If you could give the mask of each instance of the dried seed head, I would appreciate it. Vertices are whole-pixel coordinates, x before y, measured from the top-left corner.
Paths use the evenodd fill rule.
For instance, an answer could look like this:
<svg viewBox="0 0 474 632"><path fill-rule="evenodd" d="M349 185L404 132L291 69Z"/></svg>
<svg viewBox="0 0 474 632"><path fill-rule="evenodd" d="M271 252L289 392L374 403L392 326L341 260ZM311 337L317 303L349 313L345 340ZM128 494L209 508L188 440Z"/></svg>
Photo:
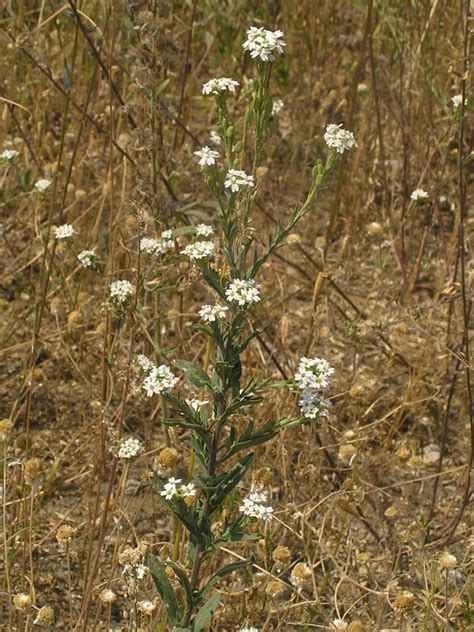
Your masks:
<svg viewBox="0 0 474 632"><path fill-rule="evenodd" d="M40 608L34 621L34 624L38 625L42 625L46 626L52 624L54 621L54 611L52 607L48 606L44 606Z"/></svg>
<svg viewBox="0 0 474 632"><path fill-rule="evenodd" d="M344 463L351 466L353 460L357 453L357 448L352 444L345 444L340 447L338 454L339 459Z"/></svg>
<svg viewBox="0 0 474 632"><path fill-rule="evenodd" d="M116 594L113 590L109 589L105 589L100 592L99 597L99 598L102 602L107 604L112 603L117 599L117 595Z"/></svg>
<svg viewBox="0 0 474 632"><path fill-rule="evenodd" d="M302 587L307 582L312 578L312 572L310 568L306 563L300 562L295 565L291 573L291 581L298 589Z"/></svg>
<svg viewBox="0 0 474 632"><path fill-rule="evenodd" d="M155 466L162 468L166 470L172 470L176 465L178 458L178 453L176 449L168 447L164 449L155 457L154 462Z"/></svg>
<svg viewBox="0 0 474 632"><path fill-rule="evenodd" d="M258 487L265 487L269 485L272 481L273 475L269 468L263 467L254 472L253 477L254 484Z"/></svg>
<svg viewBox="0 0 474 632"><path fill-rule="evenodd" d="M385 517L386 517L390 519L394 518L398 515L398 511L395 506L391 506L387 508L384 513Z"/></svg>
<svg viewBox="0 0 474 632"><path fill-rule="evenodd" d="M32 603L31 595L24 593L20 593L13 596L13 601L14 607L18 610L24 610L30 607Z"/></svg>
<svg viewBox="0 0 474 632"><path fill-rule="evenodd" d="M78 303L81 307L82 306L89 302L90 296L90 295L88 292L82 291L78 294Z"/></svg>
<svg viewBox="0 0 474 632"><path fill-rule="evenodd" d="M295 233L290 233L287 238L287 242L289 245L300 242L301 240L301 238L299 234Z"/></svg>
<svg viewBox="0 0 474 632"><path fill-rule="evenodd" d="M355 398L357 398L363 395L366 390L363 385L359 384L354 384L351 388L349 392L350 397Z"/></svg>
<svg viewBox="0 0 474 632"><path fill-rule="evenodd" d="M125 222L125 226L127 230L132 231L136 229L137 225L137 220L134 216L130 215L131 216L128 216Z"/></svg>
<svg viewBox="0 0 474 632"><path fill-rule="evenodd" d="M119 554L118 558L120 565L126 565L135 566L139 564L141 560L142 555L139 549L140 548L125 547L123 551Z"/></svg>
<svg viewBox="0 0 474 632"><path fill-rule="evenodd" d="M347 632L367 632L367 627L360 621L357 620L350 623L347 629Z"/></svg>
<svg viewBox="0 0 474 632"><path fill-rule="evenodd" d="M439 563L441 568L444 569L449 569L454 567L457 563L457 558L453 555L446 551L440 556Z"/></svg>
<svg viewBox="0 0 474 632"><path fill-rule="evenodd" d="M395 597L393 606L395 611L402 614L410 611L414 606L415 602L415 598L414 594L407 590L398 593Z"/></svg>
<svg viewBox="0 0 474 632"><path fill-rule="evenodd" d="M287 563L291 558L291 552L289 548L281 545L278 545L274 550L272 554L272 558L277 564L281 564L283 565Z"/></svg>
<svg viewBox="0 0 474 632"><path fill-rule="evenodd" d="M404 461L408 460L410 457L412 453L410 449L407 445L401 445L396 452L396 455L399 460Z"/></svg>
<svg viewBox="0 0 474 632"><path fill-rule="evenodd" d="M26 461L24 467L24 473L26 482L30 485L34 484L41 475L42 468L42 464L39 458L31 458Z"/></svg>
<svg viewBox="0 0 474 632"><path fill-rule="evenodd" d="M61 525L58 529L56 533L56 537L57 541L61 544L69 542L76 534L76 529L69 525Z"/></svg>
<svg viewBox="0 0 474 632"><path fill-rule="evenodd" d="M380 234L383 232L383 228L381 224L377 222L373 222L367 225L367 233L371 235L375 235Z"/></svg>
<svg viewBox="0 0 474 632"><path fill-rule="evenodd" d="M281 581L277 580L270 580L266 586L265 591L269 596L274 598L279 596L283 594L285 590L285 585Z"/></svg>
<svg viewBox="0 0 474 632"><path fill-rule="evenodd" d="M14 426L10 419L6 418L3 418L5 419L0 420L0 440L2 441L6 441L12 433Z"/></svg>

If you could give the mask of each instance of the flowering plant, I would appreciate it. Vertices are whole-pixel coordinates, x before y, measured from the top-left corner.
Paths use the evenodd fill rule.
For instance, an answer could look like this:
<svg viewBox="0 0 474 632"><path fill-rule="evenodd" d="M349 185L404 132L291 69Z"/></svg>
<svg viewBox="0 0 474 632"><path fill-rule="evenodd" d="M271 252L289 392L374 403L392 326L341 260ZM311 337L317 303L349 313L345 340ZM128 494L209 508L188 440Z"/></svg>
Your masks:
<svg viewBox="0 0 474 632"><path fill-rule="evenodd" d="M218 241L211 241L214 230L202 223L195 231L196 240L181 250L198 270L213 300L199 309L200 322L195 326L207 339L211 362L203 368L194 362L179 360L175 362L189 386L201 391L200 399L187 399L174 392L178 379L167 366L156 366L145 358L139 364L147 374L142 385L148 396L159 394L174 413L164 418L164 424L178 432L192 455L187 479L154 475L152 483L180 526L176 533L178 547L183 528L187 533L187 552L164 562L152 555L149 559L150 570L159 594L166 605L168 618L175 630L197 632L206 628L218 606L219 594L212 594L212 588L223 577L250 564L250 559L222 566L209 577L206 570L220 548L231 542L255 540L261 537L256 526L269 524L274 511L270 503L270 491L255 483L244 497L237 491L254 457L253 448L272 439L284 428L328 415L329 405L319 392L327 387L333 370L325 359L303 357L290 387L301 394L299 417L267 420L260 424L250 419L243 430L237 421L262 400L269 381L262 377L246 379L240 359L259 333L249 326L253 311L265 299L255 278L261 267L282 243L301 219L310 212L317 193L340 155L355 146L353 135L335 124L328 126L325 137L329 150L326 161L316 161L306 200L291 213L287 223L268 235L263 247L258 246L249 228L258 184L258 165L265 141L271 132L271 120L276 107L269 92L271 63L284 49L283 32L251 27L243 47L257 63L254 97L244 116L246 133L238 138L239 124L231 119L228 102L239 83L229 78L213 79L204 84L203 93L215 98L218 115L217 131L224 156L207 146L194 152L212 195ZM249 143L246 134L253 137L252 168L241 168L249 159ZM181 590L175 590L170 575L179 583Z"/></svg>

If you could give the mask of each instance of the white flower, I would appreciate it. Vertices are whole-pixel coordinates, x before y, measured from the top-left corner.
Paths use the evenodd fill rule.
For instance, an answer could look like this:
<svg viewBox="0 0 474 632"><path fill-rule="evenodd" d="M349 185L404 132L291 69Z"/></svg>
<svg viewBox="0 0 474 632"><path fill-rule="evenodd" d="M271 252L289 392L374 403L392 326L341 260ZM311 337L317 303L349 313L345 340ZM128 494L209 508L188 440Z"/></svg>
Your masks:
<svg viewBox="0 0 474 632"><path fill-rule="evenodd" d="M199 165L203 168L207 166L213 166L216 162L219 157L219 152L216 151L207 146L203 146L202 149L193 152L195 156L199 157Z"/></svg>
<svg viewBox="0 0 474 632"><path fill-rule="evenodd" d="M262 492L252 491L247 498L244 499L242 505L239 506L239 511L245 515L254 518L266 521L272 518L273 508L265 504L267 501L267 492Z"/></svg>
<svg viewBox="0 0 474 632"><path fill-rule="evenodd" d="M281 30L271 31L267 30L262 27L250 27L247 31L247 38L242 47L250 52L252 58L259 58L263 61L270 61L274 59L274 53L283 54L285 43L283 39L284 34Z"/></svg>
<svg viewBox="0 0 474 632"><path fill-rule="evenodd" d="M19 154L18 150L7 149L5 150L4 150L0 156L0 158L4 160L9 162L14 160Z"/></svg>
<svg viewBox="0 0 474 632"><path fill-rule="evenodd" d="M425 200L429 197L427 192L421 189L417 188L412 192L410 196L411 200L415 201L420 201Z"/></svg>
<svg viewBox="0 0 474 632"><path fill-rule="evenodd" d="M156 604L149 600L143 600L139 602L138 603L138 610L144 614L151 615L152 613L156 608Z"/></svg>
<svg viewBox="0 0 474 632"><path fill-rule="evenodd" d="M229 302L234 302L241 306L259 302L260 298L259 290L257 285L253 279L245 280L247 279L234 279L230 284L226 291L226 296Z"/></svg>
<svg viewBox="0 0 474 632"><path fill-rule="evenodd" d="M231 192L235 193L239 191L243 187L254 187L254 177L245 173L244 171L235 169L229 169L224 184L224 188L230 188Z"/></svg>
<svg viewBox="0 0 474 632"><path fill-rule="evenodd" d="M148 568L146 565L142 564L138 564L135 568L135 572L137 579L142 580L148 573Z"/></svg>
<svg viewBox="0 0 474 632"><path fill-rule="evenodd" d="M197 260L208 257L212 256L214 250L214 246L213 242L209 241L199 241L185 247L180 253L187 256L192 260Z"/></svg>
<svg viewBox="0 0 474 632"><path fill-rule="evenodd" d="M141 442L135 438L131 437L126 439L121 443L117 452L118 457L122 459L130 459L135 457L139 455L143 452L143 446Z"/></svg>
<svg viewBox="0 0 474 632"><path fill-rule="evenodd" d="M136 364L142 371L146 372L150 372L155 366L155 364L148 358L143 354L138 354L134 359Z"/></svg>
<svg viewBox="0 0 474 632"><path fill-rule="evenodd" d="M215 322L216 320L224 318L226 312L229 308L226 306L222 306L218 304L213 306L211 305L203 305L198 313L201 318L206 322Z"/></svg>
<svg viewBox="0 0 474 632"><path fill-rule="evenodd" d="M185 485L181 485L179 489L179 495L185 498L195 497L196 495L196 488L195 486L192 482Z"/></svg>
<svg viewBox="0 0 474 632"><path fill-rule="evenodd" d="M154 256L158 256L166 254L174 245L174 242L172 238L172 230L166 230L162 232L160 239L151 238L147 237L143 237L140 241L140 249L147 254Z"/></svg>
<svg viewBox="0 0 474 632"><path fill-rule="evenodd" d="M192 399L187 399L185 400L188 406L194 410L197 411L202 407L210 402L207 401L209 400L203 400L194 398Z"/></svg>
<svg viewBox="0 0 474 632"><path fill-rule="evenodd" d="M302 415L307 418L314 419L321 417L328 417L329 415L330 402L311 390L304 390L298 402Z"/></svg>
<svg viewBox="0 0 474 632"><path fill-rule="evenodd" d="M353 133L342 128L342 125L330 124L326 128L324 139L327 145L341 154L345 151L357 146Z"/></svg>
<svg viewBox="0 0 474 632"><path fill-rule="evenodd" d="M47 179L39 179L34 185L34 189L39 192L42 193L46 191L50 186L51 185L51 181Z"/></svg>
<svg viewBox="0 0 474 632"><path fill-rule="evenodd" d="M273 102L272 107L272 116L277 116L282 112L284 108L284 104L283 100L279 99L278 99Z"/></svg>
<svg viewBox="0 0 474 632"><path fill-rule="evenodd" d="M203 223L201 223L196 226L196 235L198 236L209 237L214 234L214 230L213 227Z"/></svg>
<svg viewBox="0 0 474 632"><path fill-rule="evenodd" d="M76 232L72 225L66 223L57 227L55 230L55 235L56 239L61 240L63 240L71 238Z"/></svg>
<svg viewBox="0 0 474 632"><path fill-rule="evenodd" d="M212 130L209 134L209 140L211 144L218 146L220 146L222 143L221 139L219 135L216 130Z"/></svg>
<svg viewBox="0 0 474 632"><path fill-rule="evenodd" d="M117 303L120 304L126 303L134 293L135 290L133 285L127 280L118 280L110 283L109 290L110 298Z"/></svg>
<svg viewBox="0 0 474 632"><path fill-rule="evenodd" d="M459 95L454 95L451 99L453 109L457 109L461 106L462 102L462 94L457 94ZM464 104L465 107L467 104L467 99L465 99Z"/></svg>
<svg viewBox="0 0 474 632"><path fill-rule="evenodd" d="M333 627L337 630L339 631L343 631L347 630L348 626L348 623L338 618L339 619L334 619L332 622Z"/></svg>
<svg viewBox="0 0 474 632"><path fill-rule="evenodd" d="M167 500L171 500L174 496L178 494L178 486L182 481L182 479L177 479L171 476L164 485L163 489L159 494Z"/></svg>
<svg viewBox="0 0 474 632"><path fill-rule="evenodd" d="M92 267L95 261L95 255L94 251L90 250L85 250L81 252L80 252L77 257L83 268L88 268Z"/></svg>
<svg viewBox="0 0 474 632"><path fill-rule="evenodd" d="M237 86L239 85L238 82L230 78L223 77L221 78L215 78L210 80L203 85L202 92L205 95L218 95L223 92L230 92L234 93Z"/></svg>
<svg viewBox="0 0 474 632"><path fill-rule="evenodd" d="M325 359L317 358L318 357L312 358L302 357L298 366L298 368L294 378L301 390L326 388L329 384L329 378L334 372L334 370Z"/></svg>
<svg viewBox="0 0 474 632"><path fill-rule="evenodd" d="M236 632L259 632L259 630L257 628L253 627L244 627L246 628L241 628Z"/></svg>
<svg viewBox="0 0 474 632"><path fill-rule="evenodd" d="M148 375L145 379L142 385L148 397L150 397L154 394L159 394L171 390L179 380L171 371L168 366L164 365L153 366Z"/></svg>

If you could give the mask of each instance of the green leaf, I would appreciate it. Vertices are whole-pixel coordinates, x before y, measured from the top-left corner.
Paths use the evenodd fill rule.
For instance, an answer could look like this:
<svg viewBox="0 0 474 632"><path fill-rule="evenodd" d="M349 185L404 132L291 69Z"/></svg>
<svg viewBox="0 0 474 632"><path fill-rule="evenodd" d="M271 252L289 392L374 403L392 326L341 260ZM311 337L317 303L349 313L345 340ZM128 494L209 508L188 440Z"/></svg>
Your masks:
<svg viewBox="0 0 474 632"><path fill-rule="evenodd" d="M170 561L166 563L172 567L186 593L187 599L189 604L193 604L194 599L191 585L189 580L185 571L176 564Z"/></svg>
<svg viewBox="0 0 474 632"><path fill-rule="evenodd" d="M153 555L149 555L148 563L153 580L162 600L166 606L170 622L175 626L179 620L179 609L172 585L166 574L164 565Z"/></svg>
<svg viewBox="0 0 474 632"><path fill-rule="evenodd" d="M209 623L212 617L218 606L220 599L220 595L217 593L210 598L201 608L198 612L193 622L192 632L199 632L205 629Z"/></svg>
<svg viewBox="0 0 474 632"><path fill-rule="evenodd" d="M241 568L248 566L251 562L251 560L244 560L227 565L222 568L214 574L206 585L201 592L201 596L203 596L219 581L224 577L229 574Z"/></svg>
<svg viewBox="0 0 474 632"><path fill-rule="evenodd" d="M196 364L192 362L184 360L176 360L175 362L176 366L182 370L185 374L186 379L192 384L201 389L205 388L210 391L212 391L212 387L210 379L206 372L200 367Z"/></svg>
<svg viewBox="0 0 474 632"><path fill-rule="evenodd" d="M245 456L241 462L236 464L228 473L219 477L216 481L217 492L211 497L209 504L210 514L211 514L219 507L222 502L233 490L244 477L245 473L253 459L254 453L250 453Z"/></svg>

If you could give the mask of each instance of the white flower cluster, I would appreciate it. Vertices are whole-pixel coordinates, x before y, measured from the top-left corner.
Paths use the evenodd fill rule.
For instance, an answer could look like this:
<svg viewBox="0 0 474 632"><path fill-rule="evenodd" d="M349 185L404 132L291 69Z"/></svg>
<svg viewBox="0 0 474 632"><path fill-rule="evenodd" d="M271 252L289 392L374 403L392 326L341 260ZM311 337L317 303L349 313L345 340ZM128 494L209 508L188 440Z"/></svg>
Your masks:
<svg viewBox="0 0 474 632"><path fill-rule="evenodd" d="M224 182L224 187L231 190L232 194L238 192L241 188L246 187L254 187L254 176L246 174L243 170L229 169L227 173L226 178Z"/></svg>
<svg viewBox="0 0 474 632"><path fill-rule="evenodd" d="M312 390L304 390L298 402L299 407L303 416L310 419L316 419L322 417L329 417L329 410L331 405L329 401L321 397Z"/></svg>
<svg viewBox="0 0 474 632"><path fill-rule="evenodd" d="M284 101L280 99L278 99L273 102L272 107L272 116L277 116L283 111L284 107Z"/></svg>
<svg viewBox="0 0 474 632"><path fill-rule="evenodd" d="M187 399L185 400L188 406L194 410L197 411L202 407L209 403L209 401L200 399L192 398L194 399Z"/></svg>
<svg viewBox="0 0 474 632"><path fill-rule="evenodd" d="M184 248L180 253L187 256L192 260L197 260L205 258L212 256L214 249L214 243L210 241L197 241L196 243L190 244Z"/></svg>
<svg viewBox="0 0 474 632"><path fill-rule="evenodd" d="M146 372L150 372L155 366L155 364L148 357L143 354L138 354L134 359L135 364L143 371Z"/></svg>
<svg viewBox="0 0 474 632"><path fill-rule="evenodd" d="M220 146L222 143L221 139L217 131L215 130L211 130L209 134L209 139L210 143L216 146Z"/></svg>
<svg viewBox="0 0 474 632"><path fill-rule="evenodd" d="M272 518L273 508L267 505L267 493L263 491L251 491L248 497L244 499L242 504L239 508L239 511L245 515L250 517L266 521Z"/></svg>
<svg viewBox="0 0 474 632"><path fill-rule="evenodd" d="M453 109L457 110L462 104L462 94L457 94L459 95L454 95L451 99ZM467 99L465 99L464 104L465 107L467 104Z"/></svg>
<svg viewBox="0 0 474 632"><path fill-rule="evenodd" d="M171 371L169 367L165 365L158 366L153 366L144 381L142 386L145 391L147 396L150 397L154 394L159 394L171 390L179 380Z"/></svg>
<svg viewBox="0 0 474 632"><path fill-rule="evenodd" d="M174 244L171 230L166 230L162 232L160 239L145 237L140 240L140 249L147 254L154 256L160 256L166 254L169 250L173 248Z"/></svg>
<svg viewBox="0 0 474 632"><path fill-rule="evenodd" d="M241 306L248 305L259 302L260 300L260 296L258 286L253 279L234 279L230 284L226 291L226 297L229 302L234 302Z"/></svg>
<svg viewBox="0 0 474 632"><path fill-rule="evenodd" d="M241 628L236 632L259 632L259 630L257 628L253 627L247 627L245 628Z"/></svg>
<svg viewBox="0 0 474 632"><path fill-rule="evenodd" d="M202 91L203 95L218 95L223 92L230 92L234 93L238 85L238 82L230 78L223 77L221 78L215 78L210 80L203 85Z"/></svg>
<svg viewBox="0 0 474 632"><path fill-rule="evenodd" d="M18 150L7 149L5 150L4 150L0 156L1 159L5 161L10 162L14 160L19 154Z"/></svg>
<svg viewBox="0 0 474 632"><path fill-rule="evenodd" d="M196 226L196 235L198 236L205 237L209 237L213 235L214 231L213 227L203 223L201 223Z"/></svg>
<svg viewBox="0 0 474 632"><path fill-rule="evenodd" d="M95 255L94 251L90 250L85 250L81 252L80 252L77 257L83 268L88 268L92 267L95 262Z"/></svg>
<svg viewBox="0 0 474 632"><path fill-rule="evenodd" d="M55 235L56 239L61 240L65 240L73 237L76 232L72 225L66 223L57 227L55 230Z"/></svg>
<svg viewBox="0 0 474 632"><path fill-rule="evenodd" d="M201 318L206 322L214 322L225 317L226 312L229 308L226 306L217 305L203 305L198 313Z"/></svg>
<svg viewBox="0 0 474 632"><path fill-rule="evenodd" d="M281 30L271 31L264 28L250 27L247 31L247 38L242 47L249 51L252 58L258 58L265 62L274 60L274 53L283 54L286 45L283 39L284 34Z"/></svg>
<svg viewBox="0 0 474 632"><path fill-rule="evenodd" d="M119 280L112 282L109 286L109 290L110 298L115 302L119 304L125 304L130 298L134 293L135 289L133 285L127 280Z"/></svg>
<svg viewBox="0 0 474 632"><path fill-rule="evenodd" d="M427 192L421 189L417 188L412 192L410 196L411 200L416 202L425 200L429 197Z"/></svg>
<svg viewBox="0 0 474 632"><path fill-rule="evenodd" d="M339 618L332 620L332 625L334 629L340 632L346 631L348 627L348 623Z"/></svg>
<svg viewBox="0 0 474 632"><path fill-rule="evenodd" d="M211 149L209 146L203 146L200 150L194 151L193 154L199 158L199 165L203 168L214 165L219 157L219 152Z"/></svg>
<svg viewBox="0 0 474 632"><path fill-rule="evenodd" d="M324 139L327 145L332 149L341 154L345 151L357 146L353 133L343 128L342 124L338 125L334 124L329 124L326 128Z"/></svg>
<svg viewBox="0 0 474 632"><path fill-rule="evenodd" d="M163 489L160 493L166 500L170 500L175 497L185 498L192 497L196 496L196 488L193 483L181 484L183 479L178 479L171 476L164 485Z"/></svg>
<svg viewBox="0 0 474 632"><path fill-rule="evenodd" d="M47 179L40 179L34 184L34 188L37 192L42 193L44 193L50 186L51 185L51 181Z"/></svg>
<svg viewBox="0 0 474 632"><path fill-rule="evenodd" d="M129 564L125 564L121 573L142 581L147 575L148 573L148 567L141 563L136 565Z"/></svg>
<svg viewBox="0 0 474 632"><path fill-rule="evenodd" d="M329 384L329 378L334 372L334 370L325 359L317 358L318 357L312 358L302 357L295 375L295 380L301 390L311 389L318 390L316 389L326 388Z"/></svg>
<svg viewBox="0 0 474 632"><path fill-rule="evenodd" d="M118 457L122 459L130 459L135 457L139 455L143 452L143 445L137 438L129 437L122 442L119 447L117 453Z"/></svg>

